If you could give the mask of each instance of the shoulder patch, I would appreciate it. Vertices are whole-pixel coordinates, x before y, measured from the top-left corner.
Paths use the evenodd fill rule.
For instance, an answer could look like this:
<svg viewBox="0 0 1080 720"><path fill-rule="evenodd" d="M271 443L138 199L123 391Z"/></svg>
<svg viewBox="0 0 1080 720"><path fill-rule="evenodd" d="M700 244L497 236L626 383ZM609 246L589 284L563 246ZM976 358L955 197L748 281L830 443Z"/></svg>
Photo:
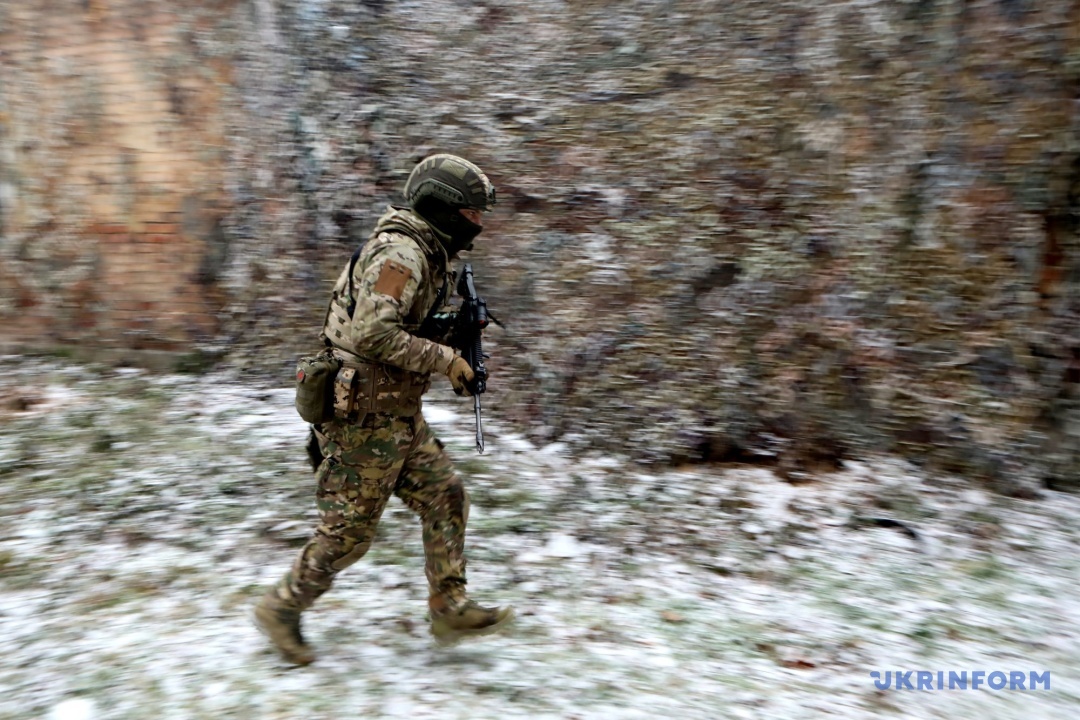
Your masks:
<svg viewBox="0 0 1080 720"><path fill-rule="evenodd" d="M389 296L396 300L400 299L407 282L412 274L410 269L406 266L393 260L385 260L373 289L377 293Z"/></svg>

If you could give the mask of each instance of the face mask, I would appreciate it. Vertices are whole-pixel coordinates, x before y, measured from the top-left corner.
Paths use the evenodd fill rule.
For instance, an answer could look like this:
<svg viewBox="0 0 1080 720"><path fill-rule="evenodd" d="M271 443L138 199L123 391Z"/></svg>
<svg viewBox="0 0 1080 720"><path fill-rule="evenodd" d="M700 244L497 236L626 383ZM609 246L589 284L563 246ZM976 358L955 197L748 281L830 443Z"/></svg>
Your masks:
<svg viewBox="0 0 1080 720"><path fill-rule="evenodd" d="M473 223L467 219L455 208L432 198L425 198L414 207L415 211L444 236L443 243L448 254L452 257L463 251L471 250L473 246L473 241L482 230L482 226Z"/></svg>

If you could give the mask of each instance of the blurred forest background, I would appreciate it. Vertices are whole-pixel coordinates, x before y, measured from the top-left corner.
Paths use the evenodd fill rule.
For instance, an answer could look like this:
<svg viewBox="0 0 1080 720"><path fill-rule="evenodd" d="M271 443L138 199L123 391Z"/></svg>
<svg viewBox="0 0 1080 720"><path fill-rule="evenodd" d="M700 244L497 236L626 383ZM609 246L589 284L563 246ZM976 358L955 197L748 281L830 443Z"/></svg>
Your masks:
<svg viewBox="0 0 1080 720"><path fill-rule="evenodd" d="M199 371L220 363L286 387L297 355L312 350L332 280L419 159L436 150L464 155L486 169L498 187L499 203L473 255L480 289L506 327L491 333L490 409L537 440L629 454L645 462L680 464L754 458L773 463L789 481L865 452L894 452L930 467L981 479L1006 494L1080 487L1080 6L1072 0L826 0L814 3L698 0L201 0L0 0L0 351L56 352Z"/></svg>

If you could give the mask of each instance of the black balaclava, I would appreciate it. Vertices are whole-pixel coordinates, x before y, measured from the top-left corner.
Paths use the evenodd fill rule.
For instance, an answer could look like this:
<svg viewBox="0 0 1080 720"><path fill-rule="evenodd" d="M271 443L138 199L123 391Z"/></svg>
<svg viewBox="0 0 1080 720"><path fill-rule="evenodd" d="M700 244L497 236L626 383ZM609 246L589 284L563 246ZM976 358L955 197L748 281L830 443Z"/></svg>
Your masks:
<svg viewBox="0 0 1080 720"><path fill-rule="evenodd" d="M472 250L474 238L482 231L482 226L472 223L460 213L458 208L432 196L425 196L417 201L413 209L436 230L442 241L449 256L453 257L463 251Z"/></svg>

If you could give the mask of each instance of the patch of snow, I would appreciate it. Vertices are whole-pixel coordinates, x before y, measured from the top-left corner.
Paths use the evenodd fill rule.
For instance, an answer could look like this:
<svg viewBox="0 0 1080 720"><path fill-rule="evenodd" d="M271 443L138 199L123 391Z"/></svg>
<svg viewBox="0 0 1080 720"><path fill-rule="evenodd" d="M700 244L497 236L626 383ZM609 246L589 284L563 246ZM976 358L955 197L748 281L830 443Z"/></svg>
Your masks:
<svg viewBox="0 0 1080 720"><path fill-rule="evenodd" d="M418 522L399 502L388 507L369 557L345 571L303 621L320 660L304 670L286 668L250 623L251 604L289 568L297 550L294 536L315 526L312 482L301 453L305 427L293 410L291 390L222 383L211 398L190 378L153 378L155 393L169 396L167 422L156 411L140 422L140 392L125 392L127 382L145 388L148 378L122 376L96 381L72 371L56 396L78 398L52 414L11 422L0 440L6 458L22 439L66 442L24 466L6 465L0 489L0 651L6 662L0 716L78 719L78 711L97 717L194 717L324 717L341 707L365 716L435 718L453 705L472 718L830 717L857 720L886 713L919 720L946 717L1069 717L1078 688L1069 674L1080 660L1080 603L1074 601L1080 498L1055 492L1039 503L1012 502L955 479L925 478L909 465L889 458L867 459L805 485L786 484L767 468L696 468L648 473L611 455L575 459L561 443L540 449L487 418L493 453L474 454L471 417L438 400L424 406L454 460L468 460L474 501L468 540L470 590L480 601L514 604L520 613L512 631L479 643L438 649L427 635L424 561ZM868 672L874 669L921 669L1035 669L1053 672L1054 693L876 693ZM922 504L912 522L936 552L926 555L895 528L853 528L846 522L887 485ZM1000 517L995 536L975 537L961 521L975 508ZM102 426L122 437L105 452L86 452ZM93 428L69 421L86 406L96 407Z"/></svg>
<svg viewBox="0 0 1080 720"><path fill-rule="evenodd" d="M55 705L49 713L48 720L94 720L98 717L96 713L96 707L93 701L83 698L72 698L74 699L65 700Z"/></svg>
<svg viewBox="0 0 1080 720"><path fill-rule="evenodd" d="M426 421L432 425L454 425L461 422L461 416L456 412L444 406L429 402L425 402L423 410L423 414Z"/></svg>
<svg viewBox="0 0 1080 720"><path fill-rule="evenodd" d="M571 536L559 533L552 533L543 551L543 553L550 557L561 558L574 558L584 556L588 551L587 547Z"/></svg>

